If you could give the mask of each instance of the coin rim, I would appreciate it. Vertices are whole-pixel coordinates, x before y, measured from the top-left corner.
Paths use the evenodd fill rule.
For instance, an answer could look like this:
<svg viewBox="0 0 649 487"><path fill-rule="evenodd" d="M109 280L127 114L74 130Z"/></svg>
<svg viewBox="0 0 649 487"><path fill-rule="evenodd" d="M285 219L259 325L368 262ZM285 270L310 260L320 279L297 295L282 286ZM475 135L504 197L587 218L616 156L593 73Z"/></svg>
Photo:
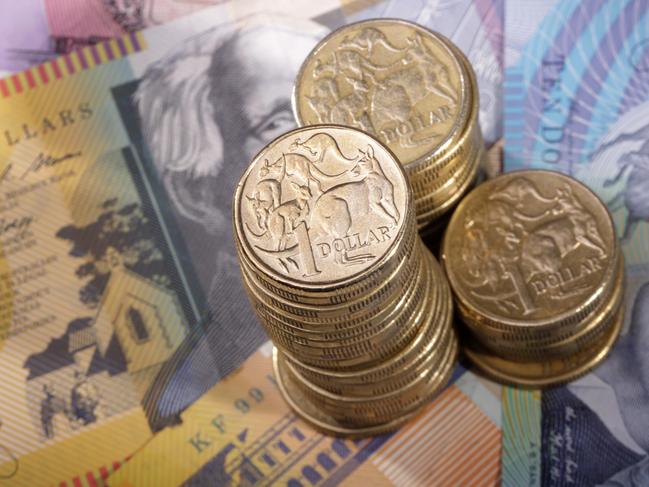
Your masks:
<svg viewBox="0 0 649 487"><path fill-rule="evenodd" d="M379 289L386 287L385 277L391 278L404 270L403 266L412 266L416 265L409 261L417 251L417 235L416 231L409 235L404 233L394 238L404 237L386 252L385 261L375 269L363 271L362 278L348 285L337 286L332 289L324 290L320 288L313 291L277 281L259 271L256 267L255 262L251 261L242 248L237 247L237 253L242 271L254 282L256 289L260 289L265 294L284 301L292 306L316 309L320 308L330 310L347 307L349 302L357 302L365 299ZM409 227L416 228L416 219L404 223Z"/></svg>
<svg viewBox="0 0 649 487"><path fill-rule="evenodd" d="M420 259L419 253L424 248L423 243L417 242L413 254L403 258L399 266L404 262L409 261L397 272L391 272L389 279L398 282L403 281L402 287L385 292L386 284L379 285L369 293L334 305L327 306L291 301L282 296L274 295L268 291L256 285L251 288L248 284L250 277L242 272L242 281L246 290L251 290L255 295L255 299L264 306L272 308L275 313L290 321L299 321L305 319L303 323L309 327L317 326L319 330L325 329L334 332L345 330L355 327L355 322L348 326L338 326L347 324L349 315L356 319L370 317L366 308L371 305L370 301L380 301L387 305L397 302L404 296L399 292L408 282L408 274L401 274L407 270L420 272L423 264L415 263L411 269L410 265L414 259ZM311 316L305 317L299 314L300 310L307 312ZM318 323L318 316L322 317L322 322ZM289 312L288 307L296 310ZM386 309L381 313L388 314ZM276 303L280 303L281 307L277 307ZM356 306L357 310L350 310Z"/></svg>
<svg viewBox="0 0 649 487"><path fill-rule="evenodd" d="M279 371L277 356L277 351L273 347L272 359L273 371L280 393L288 405L295 414L312 427L317 430L326 434L354 438L360 438L389 432L395 430L416 416L421 412L427 401L431 401L434 396L444 390L449 384L450 379L452 378L458 353L459 346L455 353L450 365L448 369L447 374L443 381L440 381L440 385L431 392L430 396L411 412L385 423L369 426L364 426L355 428L326 423L312 416L291 397L289 393L283 378Z"/></svg>
<svg viewBox="0 0 649 487"><path fill-rule="evenodd" d="M384 370L389 370L394 367L393 362L403 362L402 366L406 367L409 362L418 362L422 360L420 354L422 349L426 354L439 345L445 332L446 327L453 328L453 304L450 289L444 279L438 264L435 261L434 277L439 281L433 296L433 309L441 309L442 325L431 318L420 330L410 343L396 354L376 365L359 370L346 371L332 370L324 370L304 363L290 353L282 352L285 357L295 365L302 374L305 369L308 375L317 375L321 373L327 375L334 381L341 381L345 384L351 385L356 380L361 381L360 377L367 376L376 376L376 380L381 380L386 376Z"/></svg>
<svg viewBox="0 0 649 487"><path fill-rule="evenodd" d="M621 257L618 266L618 271L614 279L614 283L609 298L604 301L581 321L569 327L574 329L567 332L553 334L554 330L541 330L537 329L521 330L527 332L514 339L509 340L500 335L504 333L509 334L513 332L491 328L485 323L476 322L466 318L466 312L461 305L455 305L462 322L486 348L498 353L498 342L509 342L513 349L520 342L532 342L537 349L551 351L567 347L574 341L583 339L594 334L598 337L606 333L595 333L595 330L603 331L616 318L619 307L624 303L625 285L624 261ZM550 334L551 338L531 336L536 332L545 332ZM528 346L521 348L521 354L526 353L532 347ZM586 343L590 342L586 338Z"/></svg>
<svg viewBox="0 0 649 487"><path fill-rule="evenodd" d="M529 361L523 362L504 359L484 350L474 351L469 343L465 343L464 352L467 357L477 368L496 381L504 384L523 387L534 388L554 386L570 382L588 373L600 364L612 350L620 334L624 323L625 313L625 307L621 305L619 313L612 323L609 335L601 338L603 344L584 363L576 366L572 369L554 375L541 377L519 376L502 370L489 361L492 356L501 361L506 362L524 367L525 363L539 364L545 361ZM550 360L562 360L566 358L551 358Z"/></svg>

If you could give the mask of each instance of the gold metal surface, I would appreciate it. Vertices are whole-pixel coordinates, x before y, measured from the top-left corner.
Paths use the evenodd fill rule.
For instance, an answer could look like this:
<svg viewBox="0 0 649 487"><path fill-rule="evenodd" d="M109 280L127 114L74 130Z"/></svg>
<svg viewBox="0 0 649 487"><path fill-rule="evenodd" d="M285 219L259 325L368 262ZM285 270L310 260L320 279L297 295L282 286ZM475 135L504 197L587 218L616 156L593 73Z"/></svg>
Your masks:
<svg viewBox="0 0 649 487"><path fill-rule="evenodd" d="M293 95L293 108L299 126L329 122L359 128L374 135L388 145L403 164L411 184L419 229L428 226L452 208L473 183L484 154L482 134L478 122L479 95L475 74L464 54L444 36L407 21L392 19L375 19L344 26L321 41L306 59L296 79Z"/></svg>
<svg viewBox="0 0 649 487"><path fill-rule="evenodd" d="M442 36L410 22L393 19L375 19L344 26L323 39L313 50L298 73L293 96L294 111L299 125L334 123L356 127L374 135L391 149L405 166L425 159L434 152L445 150L461 132L469 102L467 95L470 90L463 67Z"/></svg>
<svg viewBox="0 0 649 487"><path fill-rule="evenodd" d="M280 368L287 374L291 376L294 382L311 401L334 416L344 420L350 420L360 425L369 425L389 420L396 415L406 414L418 407L446 382L449 369L454 362L457 351L457 343L452 340L444 350L444 354L440 357L436 357L422 373L406 384L392 390L372 396L354 394L346 395L334 394L306 381L279 355Z"/></svg>
<svg viewBox="0 0 649 487"><path fill-rule="evenodd" d="M519 334L503 333L502 330L493 329L477 324L458 305L458 310L464 322L478 340L491 350L504 356L512 358L533 359L539 357L545 358L553 356L560 356L575 352L598 338L607 331L618 312L619 307L623 305L624 289L624 282L623 261L621 258L618 273L610 298L579 323L548 332ZM539 330L531 329L531 333Z"/></svg>
<svg viewBox="0 0 649 487"><path fill-rule="evenodd" d="M602 202L587 188L572 178L550 171L519 171L506 174L481 184L463 200L450 220L443 243L441 257L443 265L454 293L464 306L474 311L489 326L515 332L522 328L560 327L567 324L580 322L608 296L615 280L618 246L611 217Z"/></svg>
<svg viewBox="0 0 649 487"><path fill-rule="evenodd" d="M296 386L295 381L290 374L285 374L280 368L277 351L273 351L273 362L274 374L282 397L296 414L318 431L328 435L355 438L360 438L368 436L373 436L396 430L416 415L416 411L404 415L400 415L387 422L371 426L359 426L352 423L337 419L305 397L300 388Z"/></svg>
<svg viewBox="0 0 649 487"><path fill-rule="evenodd" d="M341 287L362 278L363 274L380 267L399 238L410 202L410 192L404 172L386 148L364 133L343 127L317 126L294 130L273 141L256 156L237 187L234 200L234 222L236 235L244 253L258 269L277 281L311 290Z"/></svg>
<svg viewBox="0 0 649 487"><path fill-rule="evenodd" d="M331 327L329 321L314 319L308 324L300 318L295 319L287 317L274 308L272 304L266 304L258 300L258 296L253 294L254 290L248 287L254 309L260 315L262 319L278 329L295 336L317 341L344 342L366 336L383 328L388 323L402 315L413 311L419 301L426 298L428 290L428 282L424 279L425 265L420 265L417 273L411 276L401 294L394 299L390 295L389 299L377 294L375 300L368 305L364 316L357 318L350 316L346 321L344 315L340 317L336 327Z"/></svg>
<svg viewBox="0 0 649 487"><path fill-rule="evenodd" d="M497 356L474 343L469 342L465 344L464 351L468 358L485 373L499 382L528 387L542 387L561 384L574 380L589 372L605 359L612 348L621 330L624 320L624 306L621 306L607 333L591 345L565 357L551 358L546 360L521 362L504 359Z"/></svg>
<svg viewBox="0 0 649 487"><path fill-rule="evenodd" d="M441 259L452 289L458 313L465 325L465 354L483 372L501 382L534 387L548 386L573 380L595 367L607 354L619 333L624 313L624 260L620 251L611 217L605 206L588 188L568 176L548 171L518 171L499 176L478 186L460 204L451 218L442 244Z"/></svg>
<svg viewBox="0 0 649 487"><path fill-rule="evenodd" d="M255 313L276 347L276 374L283 395L295 410L317 427L330 433L362 435L390 430L409 417L448 381L456 360L458 344L453 324L452 294L437 261L418 236L412 194L403 169L391 152L366 133L339 126L310 126L283 135L261 151L243 175L235 193L233 207L236 245L243 283ZM367 245L361 244L358 235L369 235Z"/></svg>
<svg viewBox="0 0 649 487"><path fill-rule="evenodd" d="M393 291L402 284L399 279L415 271L419 261L414 255L417 251L417 236L412 230L414 223L411 219L406 225L411 235L404 240L405 245L395 246L382 264L364 274L352 284L335 289L322 289L318 292L293 286L289 287L277 282L272 282L265 278L253 263L248 262L245 255L239 254L242 270L255 288L265 295L282 301L286 303L297 303L305 310L309 309L336 315L336 310L343 307L358 306L360 301L370 299L380 293L385 294ZM287 311L300 315L305 314L301 311L291 310L291 304L286 304Z"/></svg>
<svg viewBox="0 0 649 487"><path fill-rule="evenodd" d="M452 332L452 327L448 326L453 314L452 299L448 288L440 275L435 279L442 284L437 286L437 290L431 297L433 309L439 309L439 320L428 319L416 337L402 350L375 366L351 371L337 371L321 369L304 364L290 354L284 353L286 357L300 372L307 379L324 387L348 387L352 388L369 384L380 384L387 380L398 379L401 375L408 374L412 369L416 369L429 356L434 355L436 351L444 348L442 344L446 336Z"/></svg>
<svg viewBox="0 0 649 487"><path fill-rule="evenodd" d="M344 412L338 411L333 413L304 394L303 389L299 386L295 377L288 371L282 368L283 362L278 359L278 353L274 350L273 359L274 370L281 394L296 413L311 425L322 432L339 436L359 437L384 433L394 430L412 418L420 407L431 399L448 381L452 374L457 357L457 341L452 341L450 346L445 351L446 358L442 366L433 372L434 378L427 383L428 387L413 405L405 409L393 408L389 420L379 414L372 414L372 411L366 411L365 417L361 413L359 418L349 419Z"/></svg>

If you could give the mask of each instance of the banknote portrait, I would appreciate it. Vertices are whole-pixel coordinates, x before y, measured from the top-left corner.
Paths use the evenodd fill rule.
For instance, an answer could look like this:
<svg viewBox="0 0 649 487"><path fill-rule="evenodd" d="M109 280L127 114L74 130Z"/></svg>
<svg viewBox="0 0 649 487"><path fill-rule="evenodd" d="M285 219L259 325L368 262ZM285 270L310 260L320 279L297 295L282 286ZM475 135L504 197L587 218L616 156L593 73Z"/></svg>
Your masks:
<svg viewBox="0 0 649 487"><path fill-rule="evenodd" d="M616 162L613 175L603 182L604 187L611 187L616 188L616 195L608 203L609 208L614 212L622 209L627 213L621 235L627 241L631 239L638 225L643 222L649 223L649 192L647 188L649 184L649 124L644 124L633 131L620 133L598 147L595 156L607 155Z"/></svg>
<svg viewBox="0 0 649 487"><path fill-rule="evenodd" d="M609 486L636 486L649 484L649 411L646 406L649 396L649 358L646 352L649 345L649 282L646 282L637 292L631 312L630 328L627 334L621 338L611 358L594 373L614 391L623 424L618 427L609 427L617 441L610 444L616 444L620 459L625 454L630 461L628 466L602 484Z"/></svg>
<svg viewBox="0 0 649 487"><path fill-rule="evenodd" d="M207 300L202 329L191 336L178 353L171 379L156 407L178 409L174 401L187 402L235 368L267 338L250 310L241 285L231 226L232 197L236 181L257 151L276 136L294 126L290 102L292 84L301 62L324 32L323 27L311 22L256 16L236 25L230 24L214 28L187 40L147 68L131 98L151 165L165 191L186 252L181 258L193 269Z"/></svg>
<svg viewBox="0 0 649 487"><path fill-rule="evenodd" d="M547 446L543 451L543 462L544 476L562 485L561 479L573 479L576 485L635 486L647 485L649 477L649 412L645 406L649 396L649 359L646 353L649 342L649 282L644 282L629 300L628 330L619 339L610 357L592 373L565 387L550 389L543 392L543 436ZM588 443L591 449L574 448L572 444L575 435L579 435L579 441Z"/></svg>
<svg viewBox="0 0 649 487"><path fill-rule="evenodd" d="M647 485L649 481L649 416L646 405L649 400L649 362L646 351L649 346L649 282L643 282L637 291L631 286L627 312L628 330L620 338L610 357L590 375L567 387L565 391L550 394L563 397L562 406L576 410L575 419L589 425L581 430L583 436L579 441L588 441L599 446L608 454L594 461L579 460L581 470L589 480L604 486L632 486ZM649 126L645 120L646 103L626 113L597 146L591 158L607 171L601 186L613 194L605 203L616 216L617 229L623 245L632 245L642 239L643 226L649 223L649 135ZM592 417L584 422L584 416Z"/></svg>

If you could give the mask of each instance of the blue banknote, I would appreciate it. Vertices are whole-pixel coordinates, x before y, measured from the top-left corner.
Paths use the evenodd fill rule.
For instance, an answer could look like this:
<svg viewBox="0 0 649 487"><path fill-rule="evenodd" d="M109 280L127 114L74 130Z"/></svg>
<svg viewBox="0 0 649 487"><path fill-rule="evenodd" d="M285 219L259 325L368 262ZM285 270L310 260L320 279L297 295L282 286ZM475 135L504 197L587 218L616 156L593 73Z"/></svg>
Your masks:
<svg viewBox="0 0 649 487"><path fill-rule="evenodd" d="M649 486L649 330L649 3L645 0L601 0L581 1L511 0L505 6L504 162L506 171L528 168L549 169L567 173L586 183L602 198L612 213L626 261L626 314L624 330L610 357L592 373L568 385L539 393L512 390L504 394L503 484L508 485Z"/></svg>

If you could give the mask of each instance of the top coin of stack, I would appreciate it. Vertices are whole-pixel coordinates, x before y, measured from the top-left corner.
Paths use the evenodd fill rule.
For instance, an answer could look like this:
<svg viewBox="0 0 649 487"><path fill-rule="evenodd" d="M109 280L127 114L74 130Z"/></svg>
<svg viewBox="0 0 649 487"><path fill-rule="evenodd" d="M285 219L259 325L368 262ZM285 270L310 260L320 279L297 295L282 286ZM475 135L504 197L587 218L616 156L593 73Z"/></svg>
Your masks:
<svg viewBox="0 0 649 487"><path fill-rule="evenodd" d="M391 430L413 415L450 377L458 347L452 325L452 296L435 259L423 245L417 234L411 192L402 168L385 146L363 132L340 126L313 126L290 132L270 143L255 159L243 175L235 193L233 209L236 241L244 283L255 312L276 346L275 365L280 389L295 411L320 430L335 434L364 435Z"/></svg>
<svg viewBox="0 0 649 487"><path fill-rule="evenodd" d="M589 371L605 357L619 333L623 320L624 267L611 216L599 198L582 184L567 176L550 171L520 171L502 175L479 186L463 200L449 222L442 246L442 261L454 293L457 308L469 332L466 348L467 356L488 374L504 382L530 386L542 386L569 381Z"/></svg>
<svg viewBox="0 0 649 487"><path fill-rule="evenodd" d="M298 73L293 94L293 109L299 126L323 123L334 123L358 128L372 134L389 147L405 168L413 190L418 226L421 230L439 218L458 202L475 180L484 151L482 135L478 122L478 92L474 73L465 56L445 37L410 22L393 19L378 19L364 21L342 27L323 39L308 56Z"/></svg>

